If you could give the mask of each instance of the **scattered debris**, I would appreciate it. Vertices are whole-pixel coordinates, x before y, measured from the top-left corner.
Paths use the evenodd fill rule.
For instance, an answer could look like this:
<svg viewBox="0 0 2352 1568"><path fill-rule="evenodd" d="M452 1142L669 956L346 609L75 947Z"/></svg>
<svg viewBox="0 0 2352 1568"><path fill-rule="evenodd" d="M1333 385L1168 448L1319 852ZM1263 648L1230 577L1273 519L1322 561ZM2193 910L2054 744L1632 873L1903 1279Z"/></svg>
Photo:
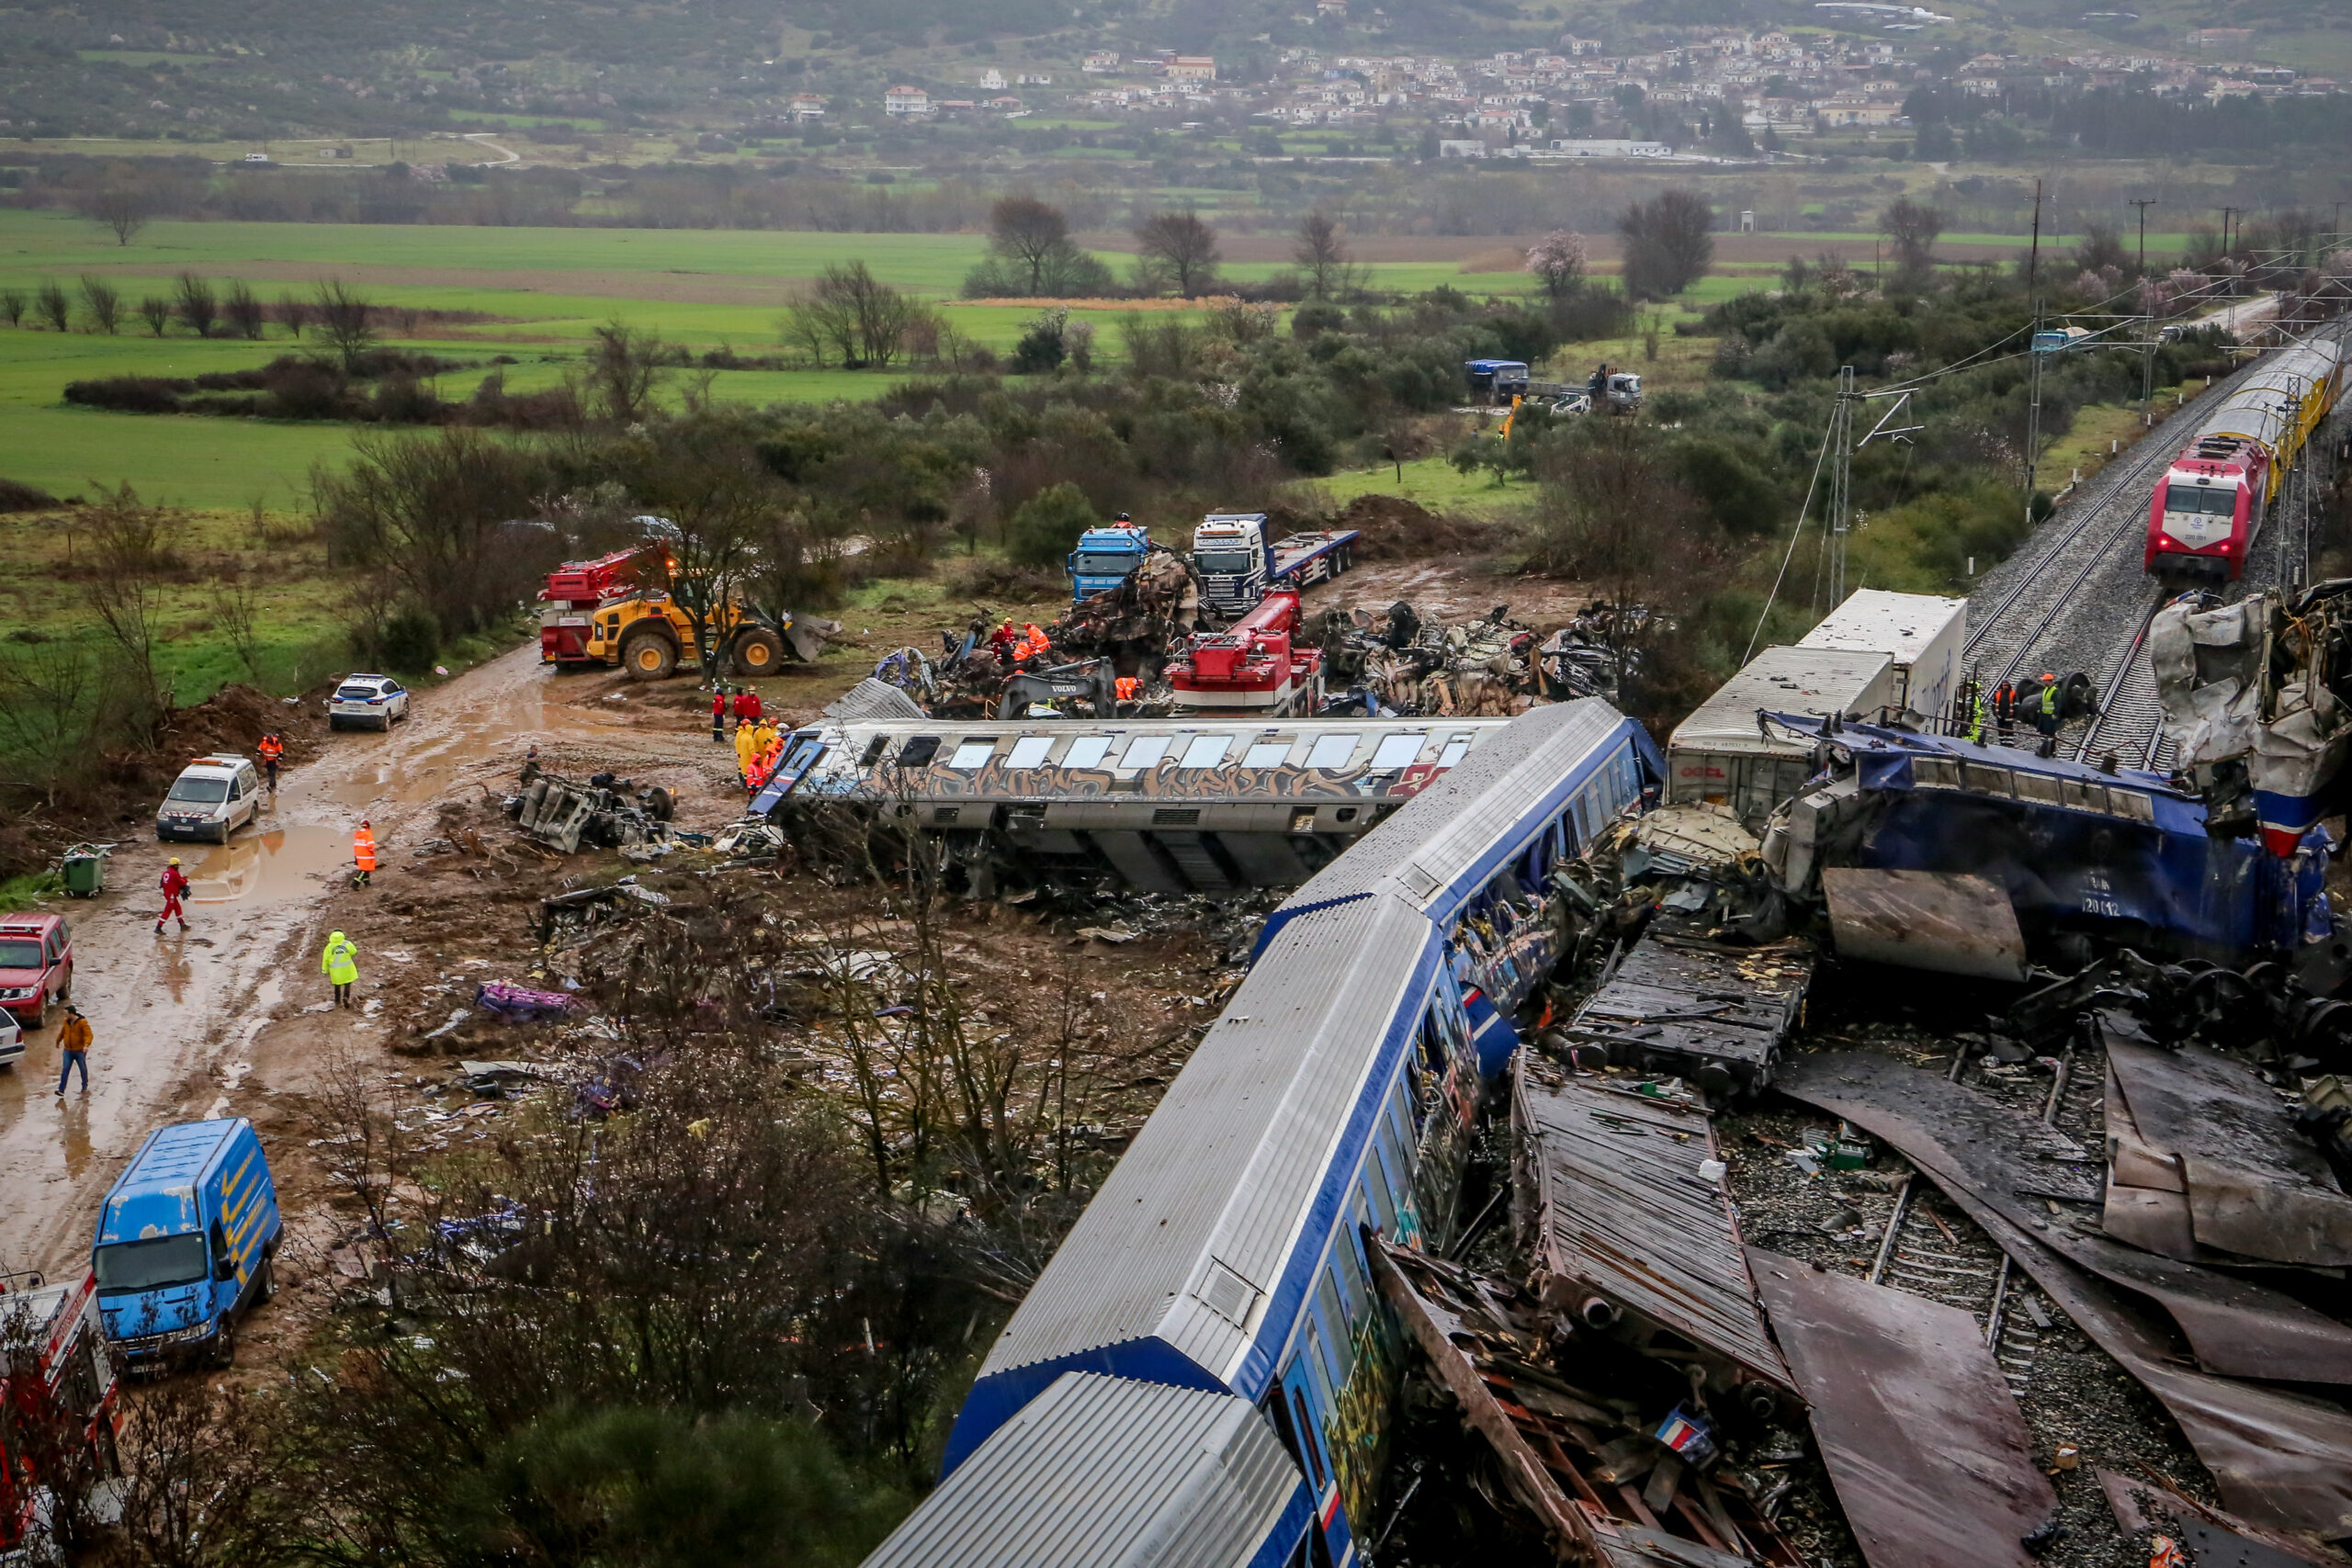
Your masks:
<svg viewBox="0 0 2352 1568"><path fill-rule="evenodd" d="M550 773L539 773L505 804L508 813L529 837L569 854L587 846L615 849L667 841L675 804L670 791L659 785L637 788L631 781L599 773L582 784Z"/></svg>
<svg viewBox="0 0 2352 1568"><path fill-rule="evenodd" d="M1705 1111L1566 1073L1521 1055L1515 1069L1511 1115L1515 1156L1514 1208L1538 1297L1584 1330L1607 1336L1685 1371L1692 1387L1736 1398L1769 1416L1792 1382L1758 1314L1736 1215L1720 1184L1723 1163Z"/></svg>
<svg viewBox="0 0 2352 1568"><path fill-rule="evenodd" d="M1920 1296L1825 1270L1760 1248L1747 1253L1774 1332L1806 1404L1815 1438L1856 1539L1873 1568L2030 1568L2036 1558L2022 1543L2041 1531L2057 1509L2056 1495L2031 1458L2031 1439L2001 1371L1972 1314Z"/></svg>

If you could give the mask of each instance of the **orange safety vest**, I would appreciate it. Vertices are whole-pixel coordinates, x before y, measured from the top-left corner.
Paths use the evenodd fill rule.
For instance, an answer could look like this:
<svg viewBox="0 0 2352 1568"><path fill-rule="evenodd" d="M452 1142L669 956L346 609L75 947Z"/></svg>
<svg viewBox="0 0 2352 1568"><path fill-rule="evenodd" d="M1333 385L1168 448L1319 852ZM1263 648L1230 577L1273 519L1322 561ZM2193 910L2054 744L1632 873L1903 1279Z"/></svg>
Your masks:
<svg viewBox="0 0 2352 1568"><path fill-rule="evenodd" d="M1114 694L1117 700L1134 700L1139 689L1140 681L1138 677L1117 677L1114 681Z"/></svg>
<svg viewBox="0 0 2352 1568"><path fill-rule="evenodd" d="M372 832L366 829L355 829L353 843L354 857L357 869L371 873L377 866L376 846Z"/></svg>
<svg viewBox="0 0 2352 1568"><path fill-rule="evenodd" d="M282 755L283 748L282 743L274 737L264 737L258 744L257 752L265 761L277 761Z"/></svg>

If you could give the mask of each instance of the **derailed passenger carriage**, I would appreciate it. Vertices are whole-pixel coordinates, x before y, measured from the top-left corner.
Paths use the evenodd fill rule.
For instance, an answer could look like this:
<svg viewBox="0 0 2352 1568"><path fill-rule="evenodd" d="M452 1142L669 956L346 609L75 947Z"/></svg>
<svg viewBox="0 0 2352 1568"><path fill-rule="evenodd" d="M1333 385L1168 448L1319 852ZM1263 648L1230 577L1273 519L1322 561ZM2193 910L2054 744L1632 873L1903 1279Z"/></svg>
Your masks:
<svg viewBox="0 0 2352 1568"><path fill-rule="evenodd" d="M1404 1337L1371 1283L1367 1235L1441 1248L1457 1234L1456 1198L1482 1094L1516 1043L1508 1015L1543 977L1560 922L1552 872L1656 789L1662 765L1645 731L1595 698L1521 715L1433 781L1272 916L1250 973L993 1347L950 1438L942 1485L869 1561L876 1568L920 1564L1348 1564L1370 1509L1403 1372Z"/></svg>
<svg viewBox="0 0 2352 1568"><path fill-rule="evenodd" d="M861 809L943 837L977 878L1005 862L1037 874L1117 875L1143 890L1165 894L1299 886L1427 786L1505 730L1506 719L1221 720L1193 719L1066 719L949 723L922 718L826 725L801 733L770 792L752 806L791 827Z"/></svg>

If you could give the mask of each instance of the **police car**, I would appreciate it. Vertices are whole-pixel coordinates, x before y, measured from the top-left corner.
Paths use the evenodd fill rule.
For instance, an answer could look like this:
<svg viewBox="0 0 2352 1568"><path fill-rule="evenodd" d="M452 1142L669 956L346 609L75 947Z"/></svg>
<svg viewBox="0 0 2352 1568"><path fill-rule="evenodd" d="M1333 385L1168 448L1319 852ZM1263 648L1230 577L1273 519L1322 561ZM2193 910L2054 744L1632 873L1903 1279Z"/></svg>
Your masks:
<svg viewBox="0 0 2352 1568"><path fill-rule="evenodd" d="M410 694L392 677L372 674L355 674L343 679L327 705L331 729L340 729L355 724L389 730L395 720L407 716Z"/></svg>

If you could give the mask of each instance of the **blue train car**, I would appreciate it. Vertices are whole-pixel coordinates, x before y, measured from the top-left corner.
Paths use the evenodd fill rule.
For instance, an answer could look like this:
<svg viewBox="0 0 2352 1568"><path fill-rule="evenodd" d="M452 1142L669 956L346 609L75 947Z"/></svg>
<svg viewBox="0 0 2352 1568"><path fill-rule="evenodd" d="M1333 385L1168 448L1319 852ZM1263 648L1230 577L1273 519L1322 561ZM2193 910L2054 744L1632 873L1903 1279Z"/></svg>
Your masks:
<svg viewBox="0 0 2352 1568"><path fill-rule="evenodd" d="M1849 724L1828 739L1826 776L1792 804L1788 819L1767 840L1766 858L1792 887L1805 884L1811 863L1979 875L2002 886L2029 940L2073 930L2093 931L2151 952L2234 963L2297 948L2312 929L2325 929L2328 835L2314 829L2289 859L2276 857L2256 838L2209 838L2202 802L2158 773L2128 769L2110 773L2083 763L1904 730ZM1772 722L1796 734L1819 728L1810 716L1773 716Z"/></svg>
<svg viewBox="0 0 2352 1568"><path fill-rule="evenodd" d="M1596 698L1524 714L1372 831L1271 917L1250 973L993 1347L950 1437L942 1485L869 1561L869 1568L1152 1562L1345 1568L1372 1505L1403 1369L1404 1340L1370 1283L1364 1234L1442 1246L1456 1229L1455 1198L1483 1089L1514 1043L1506 1015L1542 976L1550 870L1655 792L1663 766L1645 732Z"/></svg>

